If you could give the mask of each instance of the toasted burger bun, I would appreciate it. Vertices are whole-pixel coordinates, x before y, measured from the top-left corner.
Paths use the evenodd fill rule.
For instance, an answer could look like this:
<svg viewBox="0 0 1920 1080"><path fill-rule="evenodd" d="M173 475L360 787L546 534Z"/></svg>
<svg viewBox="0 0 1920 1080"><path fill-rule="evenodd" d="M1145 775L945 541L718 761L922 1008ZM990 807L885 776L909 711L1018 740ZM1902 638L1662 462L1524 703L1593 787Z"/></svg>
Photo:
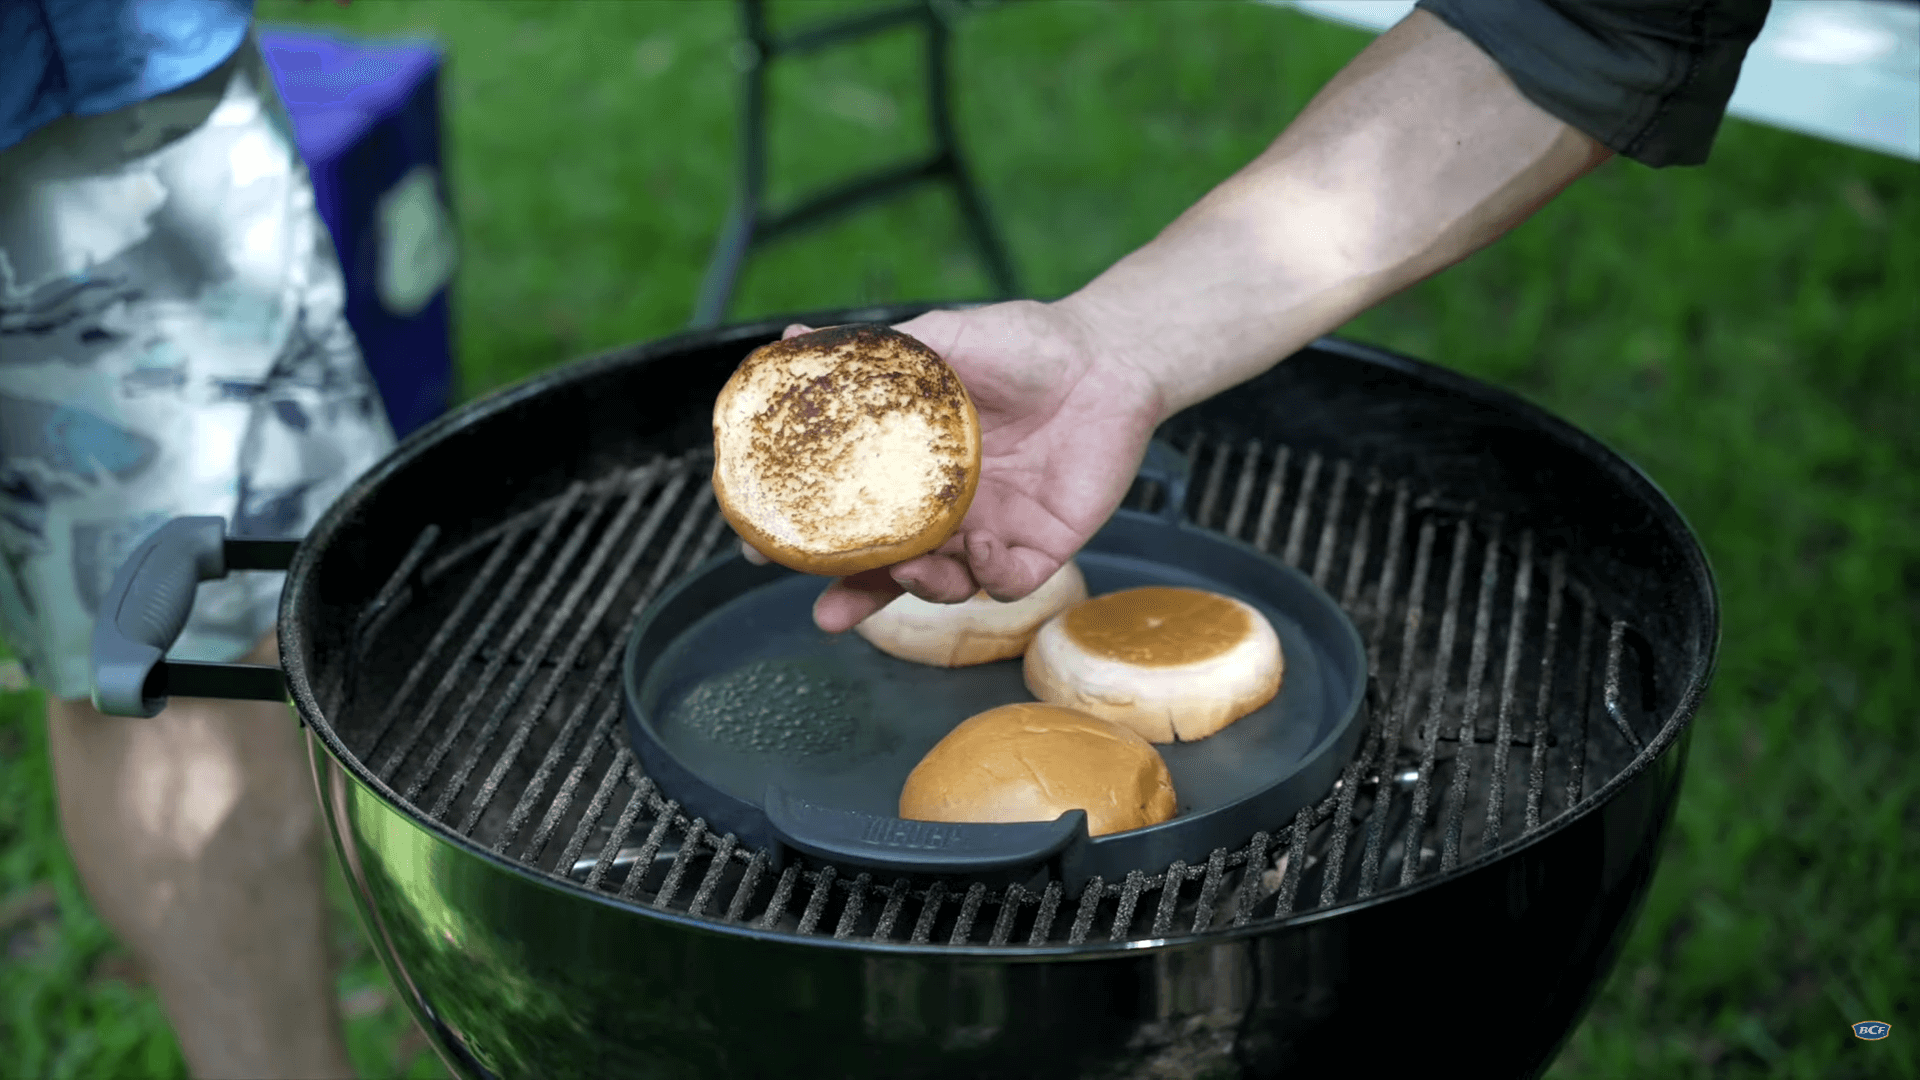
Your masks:
<svg viewBox="0 0 1920 1080"><path fill-rule="evenodd" d="M1004 603L991 599L984 591L959 604L932 603L907 594L896 599L855 627L858 633L882 651L902 659L940 667L960 667L1019 657L1025 652L1040 626L1055 615L1089 597L1083 575L1071 560L1031 594L1017 601Z"/></svg>
<svg viewBox="0 0 1920 1080"><path fill-rule="evenodd" d="M1236 599L1190 588L1146 587L1110 594L1078 604L1043 625L1026 654L1024 672L1028 689L1039 699L1122 723L1154 743L1204 739L1274 698L1282 681L1283 660L1277 634L1258 610Z"/></svg>
<svg viewBox="0 0 1920 1080"><path fill-rule="evenodd" d="M1176 800L1170 774L1155 748L1131 730L1082 713L1045 704L1022 703L992 709L965 720L932 749L907 778L898 806L901 818L926 821L996 823L1055 820L1060 814L1075 808L1087 811L1090 835L1096 836L1153 825L1175 816Z"/></svg>
<svg viewBox="0 0 1920 1080"><path fill-rule="evenodd" d="M771 560L806 573L841 576L893 564L934 550L956 530L971 504L980 477L981 439L977 413L958 377L935 352L910 336L879 325L851 325L820 330L763 346L748 356L719 393L713 419L715 458L713 486L722 513L744 540Z"/></svg>

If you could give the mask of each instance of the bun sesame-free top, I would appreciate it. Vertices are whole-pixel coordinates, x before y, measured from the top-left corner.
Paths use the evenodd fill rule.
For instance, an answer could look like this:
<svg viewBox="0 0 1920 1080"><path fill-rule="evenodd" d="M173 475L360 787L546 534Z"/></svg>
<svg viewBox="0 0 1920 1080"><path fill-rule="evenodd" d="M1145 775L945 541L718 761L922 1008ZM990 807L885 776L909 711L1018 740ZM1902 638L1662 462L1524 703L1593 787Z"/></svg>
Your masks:
<svg viewBox="0 0 1920 1080"><path fill-rule="evenodd" d="M1018 703L987 710L960 723L927 754L907 778L899 802L900 817L910 820L993 823L1053 820L1066 811L1079 808L1087 812L1089 836L1097 836L1149 826L1171 819L1177 812L1177 798L1167 766L1153 746L1130 729L1084 713L1047 704Z"/></svg>
<svg viewBox="0 0 1920 1080"><path fill-rule="evenodd" d="M749 544L775 562L807 573L846 575L903 561L935 549L955 531L968 510L979 481L981 450L979 418L957 374L924 343L887 327L861 324L824 329L766 345L747 356L717 397L714 414L714 489L723 514Z"/></svg>
<svg viewBox="0 0 1920 1080"><path fill-rule="evenodd" d="M1061 613L1042 627L1026 654L1024 671L1028 688L1037 698L1126 725L1153 742L1191 741L1207 737L1276 697L1285 666L1277 633L1258 610L1238 599L1202 590L1155 586L1126 590L1090 599Z"/></svg>

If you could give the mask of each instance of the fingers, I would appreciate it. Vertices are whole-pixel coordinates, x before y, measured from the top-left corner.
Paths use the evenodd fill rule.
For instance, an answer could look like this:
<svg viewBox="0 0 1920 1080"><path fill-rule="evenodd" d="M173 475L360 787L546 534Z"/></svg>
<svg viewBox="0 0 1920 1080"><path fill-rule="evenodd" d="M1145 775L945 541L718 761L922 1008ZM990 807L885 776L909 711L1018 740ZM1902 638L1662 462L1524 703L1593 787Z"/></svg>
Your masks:
<svg viewBox="0 0 1920 1080"><path fill-rule="evenodd" d="M934 554L916 558L894 566L868 571L838 580L821 595L814 607L815 624L828 633L840 633L850 629L903 594L909 592L927 601L938 603L958 603L974 595L978 588L963 563L953 557Z"/></svg>
<svg viewBox="0 0 1920 1080"><path fill-rule="evenodd" d="M795 323L786 327L782 336L782 340L789 339L804 334L813 332L813 328L801 324Z"/></svg>
<svg viewBox="0 0 1920 1080"><path fill-rule="evenodd" d="M894 581L887 567L858 574L838 580L817 599L813 609L816 626L829 633L841 633L849 630L902 594L904 590Z"/></svg>
<svg viewBox="0 0 1920 1080"><path fill-rule="evenodd" d="M964 562L950 554L932 553L896 565L890 569L893 581L905 590L924 600L937 603L959 603L973 596L979 588Z"/></svg>
<svg viewBox="0 0 1920 1080"><path fill-rule="evenodd" d="M1009 547L985 530L976 529L968 532L965 538L965 559L974 581L995 600L1010 602L1023 598L1038 588L1060 569L1061 562L1036 549L1028 547Z"/></svg>
<svg viewBox="0 0 1920 1080"><path fill-rule="evenodd" d="M749 544L744 539L740 543L740 550L742 555L749 563L759 566L767 565L771 560Z"/></svg>

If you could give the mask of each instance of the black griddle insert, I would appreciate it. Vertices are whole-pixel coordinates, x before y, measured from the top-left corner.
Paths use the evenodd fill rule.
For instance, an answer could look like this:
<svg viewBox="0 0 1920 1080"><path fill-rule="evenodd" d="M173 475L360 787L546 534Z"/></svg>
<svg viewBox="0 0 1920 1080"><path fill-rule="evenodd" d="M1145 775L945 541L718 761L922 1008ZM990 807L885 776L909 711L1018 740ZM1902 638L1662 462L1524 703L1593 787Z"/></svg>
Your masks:
<svg viewBox="0 0 1920 1080"><path fill-rule="evenodd" d="M663 791L716 832L729 832L782 858L789 850L868 869L1027 880L1047 870L1074 888L1095 874L1109 880L1179 859L1202 863L1215 848L1233 848L1325 793L1350 758L1361 731L1366 665L1359 636L1335 603L1300 573L1245 545L1210 532L1122 510L1077 557L1092 596L1144 585L1186 586L1235 596L1261 609L1279 635L1286 662L1282 688L1274 700L1204 741L1160 745L1178 796L1178 814L1161 825L1089 839L1081 810L1052 822L959 825L898 819L897 798L909 772L957 723L990 707L1032 700L1018 659L949 670L888 657L856 634L829 635L815 628L810 612L823 580L729 555L702 567L645 613L630 645L625 676L626 720L634 752Z"/></svg>

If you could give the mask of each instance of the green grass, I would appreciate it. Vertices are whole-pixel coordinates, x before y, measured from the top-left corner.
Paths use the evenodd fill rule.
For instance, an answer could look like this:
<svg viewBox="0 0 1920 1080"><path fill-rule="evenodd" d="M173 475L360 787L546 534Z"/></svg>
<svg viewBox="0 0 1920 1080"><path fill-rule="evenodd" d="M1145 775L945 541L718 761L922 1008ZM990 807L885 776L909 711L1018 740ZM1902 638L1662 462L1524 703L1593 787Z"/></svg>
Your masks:
<svg viewBox="0 0 1920 1080"><path fill-rule="evenodd" d="M1614 974L1551 1074L1554 1078L1920 1076L1914 971L1920 971L1920 762L1912 738L1920 679L1920 167L1730 120L1708 166L1679 171L1612 162L1493 248L1359 319L1343 331L1512 387L1594 432L1646 469L1700 533L1717 573L1726 616L1719 675L1699 719L1677 819L1647 907ZM583 353L666 334L683 326L730 195L734 145L731 4L303 4L264 0L263 21L312 23L364 34L430 33L446 44L449 149L465 259L456 290L460 367L467 393L483 393ZM1233 3L1012 4L967 17L958 37L957 96L962 135L1030 294L1061 295L1143 240L1262 148L1368 37L1281 11ZM35 695L0 695L0 896L10 960L0 971L0 1071L32 1076L184 1075L152 993L113 976L115 945L88 910L58 841ZM895 299L970 299L987 290L947 199L929 192L795 240L756 257L736 296L735 318ZM783 70L774 85L776 199L919 146L915 41L904 34ZM349 1033L365 1075L436 1075L349 920L342 923L342 992L364 1009ZM847 5L775 4L776 20L799 23ZM1891 1021L1891 1038L1864 1044L1847 1027L1861 1018Z"/></svg>

